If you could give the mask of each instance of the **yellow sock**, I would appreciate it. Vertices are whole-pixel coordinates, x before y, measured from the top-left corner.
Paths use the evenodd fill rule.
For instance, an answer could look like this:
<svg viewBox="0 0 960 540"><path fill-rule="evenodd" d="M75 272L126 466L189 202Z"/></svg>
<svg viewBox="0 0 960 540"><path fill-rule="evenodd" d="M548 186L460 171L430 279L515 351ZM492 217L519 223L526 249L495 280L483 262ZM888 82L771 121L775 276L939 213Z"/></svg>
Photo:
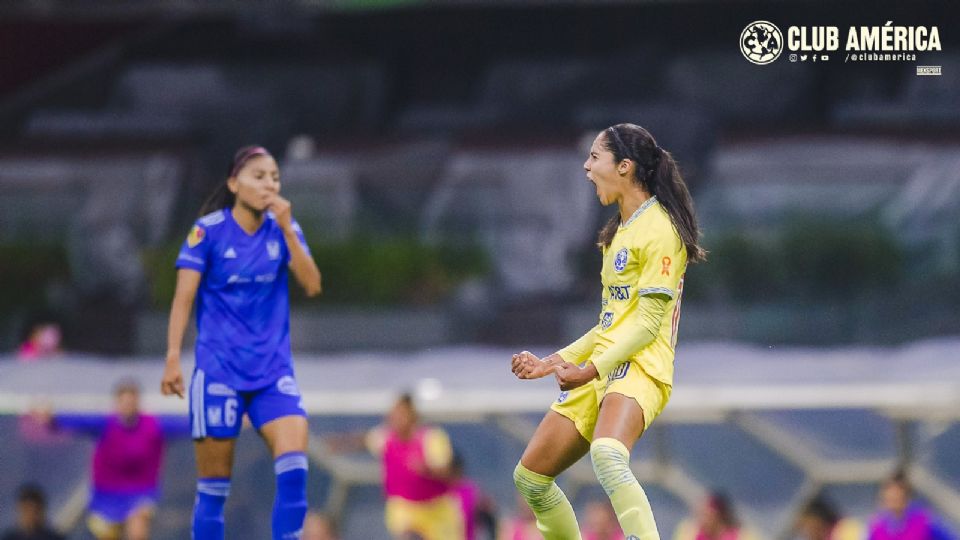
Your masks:
<svg viewBox="0 0 960 540"><path fill-rule="evenodd" d="M622 529L627 540L660 540L651 507L645 493L629 467L629 450L618 440L611 438L597 438L591 445L590 453L597 478L607 494L616 513Z"/></svg>
<svg viewBox="0 0 960 540"><path fill-rule="evenodd" d="M543 535L545 540L581 540L579 528L573 508L563 492L554 482L554 478L535 473L519 463L514 472L514 481L520 494L524 497L537 519L537 527Z"/></svg>

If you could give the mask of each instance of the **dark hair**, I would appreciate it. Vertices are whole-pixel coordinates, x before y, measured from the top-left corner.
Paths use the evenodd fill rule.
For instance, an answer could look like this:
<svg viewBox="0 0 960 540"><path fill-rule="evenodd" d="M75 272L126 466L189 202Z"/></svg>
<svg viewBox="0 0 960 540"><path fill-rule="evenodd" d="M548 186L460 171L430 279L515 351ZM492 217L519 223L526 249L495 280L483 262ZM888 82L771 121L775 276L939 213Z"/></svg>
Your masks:
<svg viewBox="0 0 960 540"><path fill-rule="evenodd" d="M819 519L831 526L835 525L840 519L840 515L828 499L820 494L809 501L802 510L801 515L812 517Z"/></svg>
<svg viewBox="0 0 960 540"><path fill-rule="evenodd" d="M17 495L17 501L22 503L29 502L33 503L42 508L46 507L46 499L43 491L37 483L25 483L18 488Z"/></svg>
<svg viewBox="0 0 960 540"><path fill-rule="evenodd" d="M906 493L908 497L913 495L913 489L906 470L907 469L900 467L884 482L884 486L894 484L900 486Z"/></svg>
<svg viewBox="0 0 960 540"><path fill-rule="evenodd" d="M688 262L693 263L705 260L706 252L698 243L700 233L692 199L675 161L671 153L658 146L654 138L646 129L632 123L623 123L606 128L603 132L604 148L612 152L616 163L628 159L635 163L636 181L658 200L667 212L687 250ZM608 247L620 224L619 215L615 215L600 229L598 241L599 247Z"/></svg>
<svg viewBox="0 0 960 540"><path fill-rule="evenodd" d="M250 159L259 156L272 156L268 150L261 146L257 145L250 145L241 148L236 152L228 167L226 179L218 184L211 194L207 197L202 205L199 213L201 217L215 211L232 207L235 203L235 196L229 189L226 180L236 175Z"/></svg>
<svg viewBox="0 0 960 540"><path fill-rule="evenodd" d="M414 397L412 392L404 391L398 395L394 405L401 405L407 408L415 414L417 414L417 410Z"/></svg>
<svg viewBox="0 0 960 540"><path fill-rule="evenodd" d="M715 491L709 495L707 504L715 510L724 524L729 527L738 527L739 525L731 502L728 496L724 492Z"/></svg>

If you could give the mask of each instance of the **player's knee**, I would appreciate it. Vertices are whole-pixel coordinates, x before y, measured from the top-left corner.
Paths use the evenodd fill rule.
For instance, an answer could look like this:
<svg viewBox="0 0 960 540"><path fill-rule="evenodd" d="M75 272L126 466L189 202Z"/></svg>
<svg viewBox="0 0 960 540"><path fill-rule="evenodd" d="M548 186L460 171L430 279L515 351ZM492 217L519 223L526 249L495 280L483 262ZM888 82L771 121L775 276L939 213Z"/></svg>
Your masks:
<svg viewBox="0 0 960 540"><path fill-rule="evenodd" d="M553 478L539 474L529 470L519 462L514 471L514 482L519 492L535 512L545 511L558 505L563 499L562 491L556 486Z"/></svg>
<svg viewBox="0 0 960 540"><path fill-rule="evenodd" d="M629 465L629 450L618 440L611 438L598 438L592 442L590 449L591 458L596 477L608 496L622 486L637 482Z"/></svg>
<svg viewBox="0 0 960 540"><path fill-rule="evenodd" d="M139 509L128 518L125 524L126 540L147 540L149 537L150 526L152 513L147 509Z"/></svg>
<svg viewBox="0 0 960 540"><path fill-rule="evenodd" d="M536 482L531 476L531 472L519 462L514 470L513 475L514 483L519 493L527 500L536 499L543 495L549 486L549 483Z"/></svg>

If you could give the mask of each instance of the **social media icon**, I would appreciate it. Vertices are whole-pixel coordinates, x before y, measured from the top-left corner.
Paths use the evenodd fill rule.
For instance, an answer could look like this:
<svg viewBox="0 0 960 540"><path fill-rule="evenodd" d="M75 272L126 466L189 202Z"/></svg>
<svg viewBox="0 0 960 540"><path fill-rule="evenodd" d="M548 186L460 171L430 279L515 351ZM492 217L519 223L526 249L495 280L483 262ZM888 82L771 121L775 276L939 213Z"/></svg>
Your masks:
<svg viewBox="0 0 960 540"><path fill-rule="evenodd" d="M802 61L806 61L808 55L804 54L805 55L801 55L800 60Z"/></svg>
<svg viewBox="0 0 960 540"><path fill-rule="evenodd" d="M798 55L794 53L793 53L789 55L789 61L792 62L797 62L798 58Z"/></svg>
<svg viewBox="0 0 960 540"><path fill-rule="evenodd" d="M828 61L829 59L829 55L823 54L825 55L821 55L821 61Z"/></svg>

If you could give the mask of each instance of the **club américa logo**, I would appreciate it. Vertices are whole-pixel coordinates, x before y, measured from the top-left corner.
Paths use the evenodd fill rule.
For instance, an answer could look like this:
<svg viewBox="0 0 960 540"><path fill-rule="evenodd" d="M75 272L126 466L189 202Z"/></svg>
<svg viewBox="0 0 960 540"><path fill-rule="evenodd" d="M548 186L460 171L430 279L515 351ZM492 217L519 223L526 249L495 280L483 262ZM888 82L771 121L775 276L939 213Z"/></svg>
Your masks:
<svg viewBox="0 0 960 540"><path fill-rule="evenodd" d="M745 58L754 64L765 65L775 61L780 55L784 47L783 35L777 26L768 21L759 20L749 23L744 29L740 37L740 49Z"/></svg>

